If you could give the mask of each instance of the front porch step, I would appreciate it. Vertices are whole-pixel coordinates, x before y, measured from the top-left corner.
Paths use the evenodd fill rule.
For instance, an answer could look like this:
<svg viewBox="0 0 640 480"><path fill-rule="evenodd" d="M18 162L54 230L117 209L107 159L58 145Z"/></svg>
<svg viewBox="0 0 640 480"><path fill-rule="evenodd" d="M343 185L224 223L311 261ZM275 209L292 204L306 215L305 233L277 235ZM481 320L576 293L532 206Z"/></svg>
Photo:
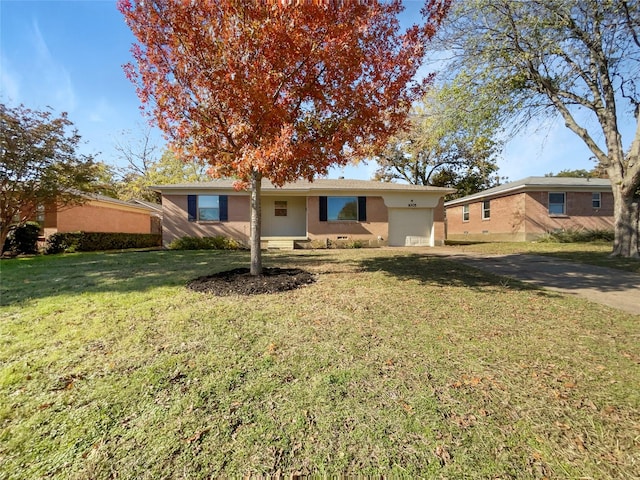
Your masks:
<svg viewBox="0 0 640 480"><path fill-rule="evenodd" d="M294 250L294 240L268 240L267 245L267 249L280 250Z"/></svg>

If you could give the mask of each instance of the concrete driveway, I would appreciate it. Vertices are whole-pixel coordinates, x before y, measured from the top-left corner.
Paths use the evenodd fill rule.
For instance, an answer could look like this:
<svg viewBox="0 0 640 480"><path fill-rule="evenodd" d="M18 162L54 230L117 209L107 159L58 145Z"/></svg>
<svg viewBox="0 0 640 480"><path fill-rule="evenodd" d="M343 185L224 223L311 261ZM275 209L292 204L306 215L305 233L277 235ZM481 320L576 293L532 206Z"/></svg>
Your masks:
<svg viewBox="0 0 640 480"><path fill-rule="evenodd" d="M438 247L431 249L434 255L460 262L484 271L530 283L548 289L574 295L640 316L640 275L615 269L569 262L551 257L523 254L501 255L488 255L462 251L448 247Z"/></svg>

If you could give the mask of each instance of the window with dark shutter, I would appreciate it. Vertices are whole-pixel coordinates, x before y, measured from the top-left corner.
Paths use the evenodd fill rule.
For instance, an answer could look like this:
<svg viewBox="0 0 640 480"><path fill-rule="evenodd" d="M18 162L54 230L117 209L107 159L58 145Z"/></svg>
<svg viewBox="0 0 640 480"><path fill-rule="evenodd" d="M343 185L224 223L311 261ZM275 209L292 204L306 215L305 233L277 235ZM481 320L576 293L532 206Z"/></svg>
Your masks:
<svg viewBox="0 0 640 480"><path fill-rule="evenodd" d="M187 205L188 221L193 222L197 221L202 222L228 221L228 195L187 195Z"/></svg>
<svg viewBox="0 0 640 480"><path fill-rule="evenodd" d="M320 197L320 221L358 221L362 222L366 221L366 197L336 196Z"/></svg>
<svg viewBox="0 0 640 480"><path fill-rule="evenodd" d="M362 222L366 222L367 220L366 201L366 197L358 197L358 221Z"/></svg>
<svg viewBox="0 0 640 480"><path fill-rule="evenodd" d="M193 222L197 220L197 196L195 195L188 195L187 210L188 216L188 220L189 222Z"/></svg>
<svg viewBox="0 0 640 480"><path fill-rule="evenodd" d="M228 221L228 196L226 195L220 195L219 198L219 220L222 221Z"/></svg>
<svg viewBox="0 0 640 480"><path fill-rule="evenodd" d="M327 221L327 197L325 196L320 196L319 199L319 221Z"/></svg>

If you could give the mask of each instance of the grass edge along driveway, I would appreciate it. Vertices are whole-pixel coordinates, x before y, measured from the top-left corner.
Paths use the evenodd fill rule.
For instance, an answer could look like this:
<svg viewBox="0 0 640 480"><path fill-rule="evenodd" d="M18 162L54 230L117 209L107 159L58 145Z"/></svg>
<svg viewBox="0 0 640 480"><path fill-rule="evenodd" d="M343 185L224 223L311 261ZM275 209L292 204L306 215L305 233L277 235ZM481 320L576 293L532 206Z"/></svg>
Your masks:
<svg viewBox="0 0 640 480"><path fill-rule="evenodd" d="M638 317L573 298L525 286L417 252L396 248L266 254L265 266L295 266L316 272L317 284L283 294L217 298L186 291L184 284L191 278L248 264L246 252L166 252L81 254L2 261L0 321L0 478L207 478L214 476L319 474L459 478L634 478L640 475L640 349Z"/></svg>

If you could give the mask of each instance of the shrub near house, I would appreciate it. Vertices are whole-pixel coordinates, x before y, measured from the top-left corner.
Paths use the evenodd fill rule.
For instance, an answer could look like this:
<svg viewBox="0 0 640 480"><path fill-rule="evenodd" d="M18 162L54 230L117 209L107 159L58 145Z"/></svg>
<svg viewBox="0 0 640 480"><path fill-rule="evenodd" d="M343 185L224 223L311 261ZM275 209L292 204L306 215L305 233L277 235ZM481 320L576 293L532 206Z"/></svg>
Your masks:
<svg viewBox="0 0 640 480"><path fill-rule="evenodd" d="M38 240L40 233L40 225L35 222L27 222L27 223L18 227L10 232L2 249L2 254L18 255L19 254L34 254L38 252Z"/></svg>
<svg viewBox="0 0 640 480"><path fill-rule="evenodd" d="M157 247L161 246L161 234L153 234L117 233L94 232L71 232L67 233L56 233L49 236L46 242L44 252L47 254L81 252L112 250L135 249L143 249Z"/></svg>

